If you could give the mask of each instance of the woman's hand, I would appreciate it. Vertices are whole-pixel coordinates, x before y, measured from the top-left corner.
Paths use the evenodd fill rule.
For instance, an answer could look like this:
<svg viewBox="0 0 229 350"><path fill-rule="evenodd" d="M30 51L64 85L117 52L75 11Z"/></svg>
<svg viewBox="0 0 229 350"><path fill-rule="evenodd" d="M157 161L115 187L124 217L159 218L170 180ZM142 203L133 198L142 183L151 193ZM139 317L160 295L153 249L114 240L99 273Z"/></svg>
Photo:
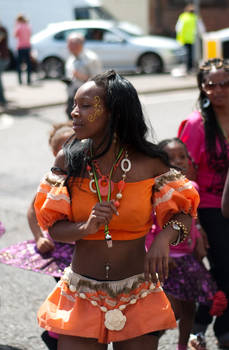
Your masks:
<svg viewBox="0 0 229 350"><path fill-rule="evenodd" d="M54 245L53 241L45 237L39 237L37 241L36 240L36 245L39 252L42 254L46 253L54 249L55 245Z"/></svg>
<svg viewBox="0 0 229 350"><path fill-rule="evenodd" d="M163 229L155 238L145 258L144 269L146 281L150 279L150 274L153 283L157 283L159 278L160 282L164 282L164 280L168 278L168 273L169 251L169 242L170 242L167 235L163 235ZM157 276L158 273L158 278Z"/></svg>
<svg viewBox="0 0 229 350"><path fill-rule="evenodd" d="M87 221L83 226L85 231L87 235L90 234L95 234L99 229L102 226L108 225L112 218L114 214L119 215L116 208L114 204L113 200L109 202L104 201L100 203L96 203L96 204L93 208Z"/></svg>

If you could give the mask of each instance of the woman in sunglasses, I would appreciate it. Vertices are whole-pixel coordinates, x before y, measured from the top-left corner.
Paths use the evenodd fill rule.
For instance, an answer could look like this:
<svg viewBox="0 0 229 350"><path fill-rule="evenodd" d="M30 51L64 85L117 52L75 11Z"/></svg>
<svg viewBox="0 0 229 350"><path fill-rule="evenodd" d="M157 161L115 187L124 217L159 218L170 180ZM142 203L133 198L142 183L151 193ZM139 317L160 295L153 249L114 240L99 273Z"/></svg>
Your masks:
<svg viewBox="0 0 229 350"><path fill-rule="evenodd" d="M223 217L221 210L221 200L229 162L229 64L225 60L217 59L213 59L206 62L201 66L197 75L197 79L199 91L199 99L198 97L199 110L192 113L179 130L179 136L186 145L189 152L196 165L196 181L199 185L200 203L198 213L200 223L207 236L209 243L209 248L208 255L211 267L211 271L220 289L224 291L229 301L229 256L228 252L229 240L229 218ZM229 306L221 316L217 317L214 323L214 331L219 343L220 347L229 348ZM211 322L212 318L205 306L199 306L196 316L194 334L204 333ZM204 345L194 341L194 349L207 349Z"/></svg>

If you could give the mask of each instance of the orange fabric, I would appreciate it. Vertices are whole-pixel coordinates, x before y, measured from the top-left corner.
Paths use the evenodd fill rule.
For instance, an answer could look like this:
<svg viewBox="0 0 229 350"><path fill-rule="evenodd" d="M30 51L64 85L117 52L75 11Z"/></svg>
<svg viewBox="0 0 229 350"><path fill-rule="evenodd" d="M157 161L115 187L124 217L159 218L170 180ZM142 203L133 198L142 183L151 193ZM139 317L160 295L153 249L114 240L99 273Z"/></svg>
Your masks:
<svg viewBox="0 0 229 350"><path fill-rule="evenodd" d="M49 296L41 307L38 312L38 321L40 326L50 331L62 334L87 338L95 338L101 343L105 343L121 341L143 335L154 331L167 329L176 327L176 323L174 315L169 302L161 288L157 288L154 292L139 300L133 305L129 305L122 312L126 318L126 322L124 328L118 331L110 330L106 328L104 323L105 315L98 307L92 305L90 301L82 299L74 295L69 289L65 282L60 281L54 290ZM146 286L144 282L136 289L131 291L131 295L137 293ZM117 298L127 297L127 294L121 294ZM96 291L97 295L105 294L100 291Z"/></svg>
<svg viewBox="0 0 229 350"><path fill-rule="evenodd" d="M175 214L182 211L196 217L196 210L199 203L199 196L192 183L177 171L172 168L170 171L155 178L152 178L132 183L126 183L123 192L123 196L120 201L119 216L114 215L109 224L109 229L113 240L133 240L145 236L148 232L152 224L152 198L154 202L153 204L156 212L158 223L161 227ZM97 195L89 190L89 179L86 178L82 179L75 179L71 184L71 200L66 186L60 185L52 185L45 181L42 182L39 188L35 202L35 208L37 217L39 224L44 230L53 225L56 221L66 219L76 222L82 222L87 220L93 207L98 201ZM104 240L104 228L102 228L94 234L84 237L85 240ZM114 190L110 198L113 199L118 191L117 184L114 184ZM154 188L154 196L152 197L152 193Z"/></svg>
<svg viewBox="0 0 229 350"><path fill-rule="evenodd" d="M68 192L67 187L63 186L55 187L51 185L44 181L39 186L34 205L35 210L37 219L40 226L43 230L46 230L53 225L56 221L60 220L67 219L71 220L71 213L69 193Z"/></svg>
<svg viewBox="0 0 229 350"><path fill-rule="evenodd" d="M177 213L182 212L190 215L195 217L197 214L197 208L199 204L199 194L193 186L191 182L184 177L181 176L179 180L173 181L168 180L162 181L162 184L157 184L157 177L156 180L154 198L154 206L156 213L158 225L162 228L164 224L169 221L172 216ZM175 171L176 175L178 173ZM160 178L158 181L160 182Z"/></svg>
<svg viewBox="0 0 229 350"><path fill-rule="evenodd" d="M152 194L152 190L154 183L154 178L132 183L126 183L123 192L123 196L120 202L120 206L118 210L119 216L114 215L109 224L109 229L113 240L133 240L145 236L148 232L152 224L152 220L151 216L152 210L152 204L151 200ZM98 201L97 195L89 190L89 179L84 179L78 184L73 184L71 193L72 201L72 211L73 221L78 222L82 222L87 220L92 208ZM104 240L104 228L101 228L97 233L84 237L85 240ZM117 184L114 184L114 190L111 197L112 200L118 191Z"/></svg>

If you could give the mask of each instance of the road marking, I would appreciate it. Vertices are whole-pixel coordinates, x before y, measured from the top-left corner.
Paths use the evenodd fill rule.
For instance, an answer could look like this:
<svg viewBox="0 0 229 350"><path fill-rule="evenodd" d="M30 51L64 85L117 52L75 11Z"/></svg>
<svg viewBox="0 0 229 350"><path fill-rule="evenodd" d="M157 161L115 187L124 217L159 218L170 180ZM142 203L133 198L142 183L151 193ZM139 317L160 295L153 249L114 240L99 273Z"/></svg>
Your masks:
<svg viewBox="0 0 229 350"><path fill-rule="evenodd" d="M11 116L6 114L2 114L1 116L0 114L0 130L6 129L10 127L11 127L14 122L14 120Z"/></svg>

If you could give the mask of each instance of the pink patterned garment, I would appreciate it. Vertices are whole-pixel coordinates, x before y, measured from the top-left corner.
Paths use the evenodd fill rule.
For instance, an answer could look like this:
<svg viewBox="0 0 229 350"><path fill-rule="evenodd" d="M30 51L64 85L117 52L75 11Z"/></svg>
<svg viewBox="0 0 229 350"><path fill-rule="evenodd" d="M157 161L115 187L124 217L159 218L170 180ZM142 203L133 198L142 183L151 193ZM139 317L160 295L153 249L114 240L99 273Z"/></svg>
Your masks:
<svg viewBox="0 0 229 350"><path fill-rule="evenodd" d="M180 132L179 138L185 143L189 153L196 165L198 166L196 182L197 182L199 187L200 203L199 208L221 208L221 199L223 190L223 186L225 182L226 177L225 166L222 161L213 159L210 165L206 154L207 154L205 144L205 135L204 128L203 119L201 115L197 110L191 114L183 124L183 128ZM229 143L228 146L228 157L229 155ZM219 145L217 145L217 149L220 150Z"/></svg>

